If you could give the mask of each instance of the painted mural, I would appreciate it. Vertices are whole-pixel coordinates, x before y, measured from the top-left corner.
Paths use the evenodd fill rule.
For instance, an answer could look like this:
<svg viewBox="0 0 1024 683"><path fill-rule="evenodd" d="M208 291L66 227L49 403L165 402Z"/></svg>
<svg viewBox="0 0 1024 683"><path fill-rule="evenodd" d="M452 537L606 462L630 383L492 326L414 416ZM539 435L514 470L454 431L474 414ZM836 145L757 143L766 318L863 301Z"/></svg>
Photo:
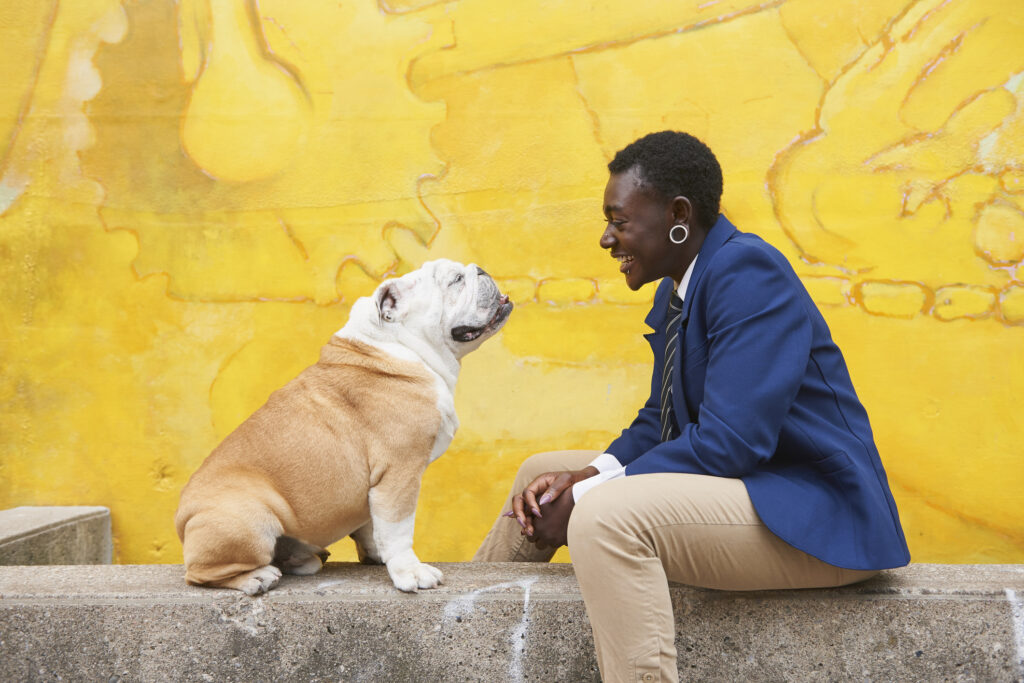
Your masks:
<svg viewBox="0 0 1024 683"><path fill-rule="evenodd" d="M673 127L708 141L726 171L723 210L739 228L761 234L788 256L831 325L871 419L916 562L1024 562L1024 417L1019 402L1024 381L1024 6L1002 0L696 0L652 2L433 0L124 0L34 0L0 4L0 449L0 506L92 504L111 507L118 562L180 562L172 518L181 486L210 450L275 389L317 358L319 347L343 324L350 304L384 279L439 256L478 263L496 276L518 306L501 336L466 360L456 400L462 426L449 452L427 470L418 513L417 551L427 561L467 560L493 519L519 462L533 451L606 446L646 399L650 361L642 322L654 288L630 292L599 243L605 165L615 151L643 133ZM356 558L347 540L333 547L335 560Z"/></svg>

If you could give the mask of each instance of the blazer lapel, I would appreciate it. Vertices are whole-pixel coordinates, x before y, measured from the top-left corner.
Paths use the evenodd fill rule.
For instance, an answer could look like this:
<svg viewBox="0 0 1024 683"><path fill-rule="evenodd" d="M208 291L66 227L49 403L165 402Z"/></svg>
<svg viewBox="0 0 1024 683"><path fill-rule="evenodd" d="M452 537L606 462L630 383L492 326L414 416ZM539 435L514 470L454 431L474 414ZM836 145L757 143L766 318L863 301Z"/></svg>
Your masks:
<svg viewBox="0 0 1024 683"><path fill-rule="evenodd" d="M685 295L680 321L678 353L673 370L673 378L672 401L677 423L681 428L690 421L689 414L682 377L683 360L688 352L686 332L687 322L697 289L708 266L716 253L737 230L721 213L717 221L705 238L698 255ZM672 333L666 330L666 339ZM698 340L701 344L704 340Z"/></svg>
<svg viewBox="0 0 1024 683"><path fill-rule="evenodd" d="M690 421L682 380L682 360L687 354L686 324L698 286L710 262L717 251L738 230L721 214L702 244L687 290L680 319L680 340L673 370L672 385L672 401L677 423L681 428ZM668 304L674 284L671 278L664 278L659 284L652 307L644 321L653 331L644 335L656 353L664 353L665 343L671 333L667 328Z"/></svg>
<svg viewBox="0 0 1024 683"><path fill-rule="evenodd" d="M673 285L671 278L663 278L656 291L652 307L644 321L646 325L658 333L665 322L667 316L668 302ZM651 335L643 335L648 338Z"/></svg>
<svg viewBox="0 0 1024 683"><path fill-rule="evenodd" d="M687 320L694 299L694 294L698 288L704 274L717 251L738 231L721 213L716 222L705 238L700 250L688 285L683 307L682 320Z"/></svg>

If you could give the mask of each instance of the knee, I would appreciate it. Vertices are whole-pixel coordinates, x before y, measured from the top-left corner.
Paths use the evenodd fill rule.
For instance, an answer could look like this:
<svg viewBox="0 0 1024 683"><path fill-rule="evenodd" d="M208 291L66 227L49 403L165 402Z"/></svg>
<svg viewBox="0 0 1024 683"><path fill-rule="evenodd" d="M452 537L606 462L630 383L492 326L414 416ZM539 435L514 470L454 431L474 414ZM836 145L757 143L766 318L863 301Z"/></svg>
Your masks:
<svg viewBox="0 0 1024 683"><path fill-rule="evenodd" d="M563 451L553 451L534 454L523 461L519 468L516 479L524 487L531 482L537 477L547 472L558 471L565 469L563 459Z"/></svg>
<svg viewBox="0 0 1024 683"><path fill-rule="evenodd" d="M622 486L623 479L603 483L593 488L576 503L571 514L567 531L567 542L574 561L587 555L604 552L618 553L626 546L631 547L636 544L638 532L635 510L636 502Z"/></svg>

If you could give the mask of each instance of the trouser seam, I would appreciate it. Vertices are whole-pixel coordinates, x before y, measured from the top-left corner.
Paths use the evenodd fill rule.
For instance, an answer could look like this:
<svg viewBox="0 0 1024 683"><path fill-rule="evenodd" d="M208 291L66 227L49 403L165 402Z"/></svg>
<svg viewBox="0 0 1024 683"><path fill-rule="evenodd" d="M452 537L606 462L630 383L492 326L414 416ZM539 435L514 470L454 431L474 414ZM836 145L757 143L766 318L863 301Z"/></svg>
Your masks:
<svg viewBox="0 0 1024 683"><path fill-rule="evenodd" d="M521 536L519 542L515 546L515 551L512 555L511 561L516 561L523 557L522 552L525 543L527 543L527 540L525 536Z"/></svg>
<svg viewBox="0 0 1024 683"><path fill-rule="evenodd" d="M689 526L718 526L741 527L751 527L768 528L762 523L744 523L710 522L677 522L673 523L668 523L639 528L637 532L647 532L668 527Z"/></svg>

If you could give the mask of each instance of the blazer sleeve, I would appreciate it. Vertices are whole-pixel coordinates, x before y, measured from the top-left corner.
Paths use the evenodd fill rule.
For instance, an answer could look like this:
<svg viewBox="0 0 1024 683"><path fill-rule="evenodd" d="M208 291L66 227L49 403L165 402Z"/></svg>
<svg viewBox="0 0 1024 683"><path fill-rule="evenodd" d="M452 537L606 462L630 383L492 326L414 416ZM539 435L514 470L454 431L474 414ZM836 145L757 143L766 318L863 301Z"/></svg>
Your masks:
<svg viewBox="0 0 1024 683"><path fill-rule="evenodd" d="M782 426L800 388L810 360L812 325L805 307L805 296L794 275L773 255L754 245L728 245L720 250L702 278L706 284L691 304L702 307L707 324L706 349L687 347L684 352L698 363L706 357L705 380L696 422L682 424L679 438L656 444L626 464L626 475L657 472L676 472L738 477L749 473L774 455Z"/></svg>

